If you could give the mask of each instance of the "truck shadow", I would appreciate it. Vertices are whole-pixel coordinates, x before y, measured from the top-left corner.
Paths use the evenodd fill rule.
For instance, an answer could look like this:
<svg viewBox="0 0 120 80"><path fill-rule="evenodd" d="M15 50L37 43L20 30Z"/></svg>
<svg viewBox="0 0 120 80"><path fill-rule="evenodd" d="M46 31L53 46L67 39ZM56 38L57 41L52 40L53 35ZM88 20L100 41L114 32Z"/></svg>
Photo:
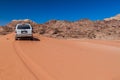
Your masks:
<svg viewBox="0 0 120 80"><path fill-rule="evenodd" d="M18 42L19 41L40 41L40 39L35 37L31 38L33 39L29 38L19 38Z"/></svg>
<svg viewBox="0 0 120 80"><path fill-rule="evenodd" d="M40 41L40 39L34 37L32 41Z"/></svg>

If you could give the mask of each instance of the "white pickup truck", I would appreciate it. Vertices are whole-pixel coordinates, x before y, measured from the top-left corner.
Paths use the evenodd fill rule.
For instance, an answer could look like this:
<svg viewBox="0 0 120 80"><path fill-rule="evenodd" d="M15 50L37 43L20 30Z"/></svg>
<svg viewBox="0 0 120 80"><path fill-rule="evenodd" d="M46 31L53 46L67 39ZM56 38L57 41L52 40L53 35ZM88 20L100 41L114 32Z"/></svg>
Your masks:
<svg viewBox="0 0 120 80"><path fill-rule="evenodd" d="M28 38L33 39L33 35L32 30L33 32L32 27L30 24L17 24L15 30L16 35L15 36L15 40L18 40L20 38Z"/></svg>

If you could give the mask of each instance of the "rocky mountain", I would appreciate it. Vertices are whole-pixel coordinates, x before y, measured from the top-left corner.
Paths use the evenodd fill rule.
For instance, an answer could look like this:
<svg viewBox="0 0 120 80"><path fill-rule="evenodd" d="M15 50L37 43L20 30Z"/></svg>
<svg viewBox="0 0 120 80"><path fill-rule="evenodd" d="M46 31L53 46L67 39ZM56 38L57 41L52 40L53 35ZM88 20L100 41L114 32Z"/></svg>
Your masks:
<svg viewBox="0 0 120 80"><path fill-rule="evenodd" d="M104 21L106 20L100 21L93 21L86 19L82 19L84 20L74 21L76 22L63 21L53 20L46 23L40 26L39 25L39 29L38 32L43 35L56 38L80 38L95 39L120 39L120 21L118 20Z"/></svg>
<svg viewBox="0 0 120 80"><path fill-rule="evenodd" d="M51 20L43 24L38 24L33 21L28 19L22 20L14 20L12 21L4 27L0 28L0 32L9 32L7 33L14 31L15 25L19 23L29 23L33 26L34 32L39 34L42 35L49 37L60 38L67 38L65 39L72 38L79 38L96 39L120 39L120 22L119 17L120 15L117 15L117 19L116 16L111 18L100 21L92 21L88 19L84 19L77 21L72 22L68 21L56 20Z"/></svg>

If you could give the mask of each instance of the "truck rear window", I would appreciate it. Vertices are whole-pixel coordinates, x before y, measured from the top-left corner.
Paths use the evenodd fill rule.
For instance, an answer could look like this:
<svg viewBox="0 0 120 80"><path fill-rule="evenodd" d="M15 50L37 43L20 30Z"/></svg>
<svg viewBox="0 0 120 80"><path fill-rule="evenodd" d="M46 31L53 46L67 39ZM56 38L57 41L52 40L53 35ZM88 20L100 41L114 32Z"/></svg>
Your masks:
<svg viewBox="0 0 120 80"><path fill-rule="evenodd" d="M18 25L17 29L30 29L30 26L28 25Z"/></svg>

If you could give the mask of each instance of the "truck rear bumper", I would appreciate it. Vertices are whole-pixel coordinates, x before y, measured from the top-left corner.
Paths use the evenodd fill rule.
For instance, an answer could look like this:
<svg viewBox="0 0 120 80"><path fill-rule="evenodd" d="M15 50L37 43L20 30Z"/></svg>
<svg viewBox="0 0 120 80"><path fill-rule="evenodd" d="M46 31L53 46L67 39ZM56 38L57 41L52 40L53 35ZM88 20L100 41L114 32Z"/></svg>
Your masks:
<svg viewBox="0 0 120 80"><path fill-rule="evenodd" d="M22 38L29 37L33 37L33 35L31 34L16 34L16 38Z"/></svg>

